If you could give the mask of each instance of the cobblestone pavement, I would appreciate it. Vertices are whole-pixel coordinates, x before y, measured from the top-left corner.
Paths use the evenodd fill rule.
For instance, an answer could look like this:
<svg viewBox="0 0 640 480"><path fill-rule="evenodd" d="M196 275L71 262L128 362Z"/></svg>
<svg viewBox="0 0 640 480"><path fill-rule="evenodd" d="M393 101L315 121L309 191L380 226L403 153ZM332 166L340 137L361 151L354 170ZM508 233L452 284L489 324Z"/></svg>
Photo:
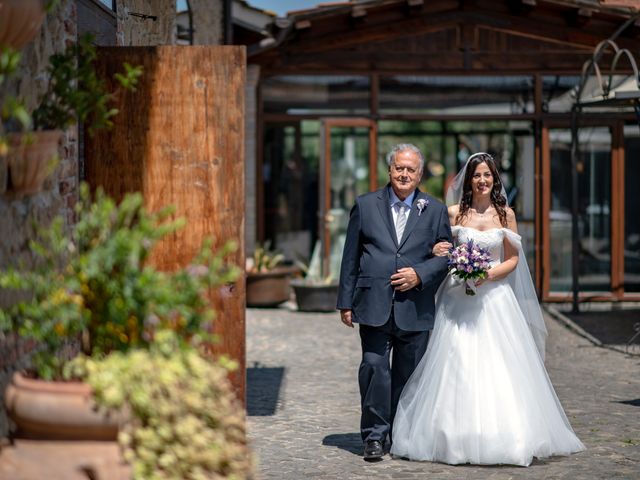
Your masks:
<svg viewBox="0 0 640 480"><path fill-rule="evenodd" d="M382 462L368 463L362 460L359 432L359 398L356 378L360 355L358 331L341 326L337 314L308 314L285 310L249 309L247 315L248 401L249 429L258 463L259 478L286 480L315 479L570 479L640 479L640 358L597 347L571 332L549 317L545 319L550 333L547 348L547 367L559 397L577 434L587 446L587 451L571 456L538 461L528 468L503 466L499 467L453 466L433 463L404 461L386 456Z"/></svg>

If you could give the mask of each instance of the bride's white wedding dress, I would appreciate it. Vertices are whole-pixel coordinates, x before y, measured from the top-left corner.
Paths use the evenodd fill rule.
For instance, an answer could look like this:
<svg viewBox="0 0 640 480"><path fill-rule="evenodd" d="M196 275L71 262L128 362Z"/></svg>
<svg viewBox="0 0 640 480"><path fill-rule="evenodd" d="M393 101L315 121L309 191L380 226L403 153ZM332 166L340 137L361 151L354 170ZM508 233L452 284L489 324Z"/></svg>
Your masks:
<svg viewBox="0 0 640 480"><path fill-rule="evenodd" d="M451 464L508 464L528 466L534 458L568 454L583 450L584 446L573 432L546 372L543 359L508 278L484 283L479 287L475 296L466 295L464 285L448 274L439 292L435 324L427 351L403 391L393 426L392 454L414 460L436 461ZM505 228L484 231L458 226L451 228L459 243L470 239L491 251L493 259L501 259L504 238L520 247L520 236ZM518 261L526 262L522 255Z"/></svg>

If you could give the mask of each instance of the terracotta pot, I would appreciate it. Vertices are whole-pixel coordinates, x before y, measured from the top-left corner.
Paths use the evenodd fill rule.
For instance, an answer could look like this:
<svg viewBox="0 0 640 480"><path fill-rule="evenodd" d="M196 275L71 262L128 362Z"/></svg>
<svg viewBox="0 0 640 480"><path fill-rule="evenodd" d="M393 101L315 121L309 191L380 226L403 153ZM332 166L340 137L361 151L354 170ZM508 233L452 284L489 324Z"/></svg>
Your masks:
<svg viewBox="0 0 640 480"><path fill-rule="evenodd" d="M16 436L23 438L63 440L116 440L118 431L118 426L127 418L122 414L113 412L108 414L97 410L89 385L81 382L65 382L45 381L28 378L19 373L15 373L5 393L5 405L9 416L17 426Z"/></svg>
<svg viewBox="0 0 640 480"><path fill-rule="evenodd" d="M58 161L58 146L62 133L59 129L24 133L12 133L7 135L9 150L7 158L10 175L10 189L15 193L21 195L33 194L39 192L45 179L53 172Z"/></svg>
<svg viewBox="0 0 640 480"><path fill-rule="evenodd" d="M306 282L303 280L295 280L290 283L295 293L296 301L299 311L318 312L336 311L336 307L338 292L338 284L314 284Z"/></svg>
<svg viewBox="0 0 640 480"><path fill-rule="evenodd" d="M252 307L273 307L288 300L290 295L290 277L299 270L294 267L280 267L267 272L247 273L246 280L246 294L247 306Z"/></svg>
<svg viewBox="0 0 640 480"><path fill-rule="evenodd" d="M19 49L34 38L38 31L44 18L45 13L42 0L0 0L0 46L7 46L15 49Z"/></svg>

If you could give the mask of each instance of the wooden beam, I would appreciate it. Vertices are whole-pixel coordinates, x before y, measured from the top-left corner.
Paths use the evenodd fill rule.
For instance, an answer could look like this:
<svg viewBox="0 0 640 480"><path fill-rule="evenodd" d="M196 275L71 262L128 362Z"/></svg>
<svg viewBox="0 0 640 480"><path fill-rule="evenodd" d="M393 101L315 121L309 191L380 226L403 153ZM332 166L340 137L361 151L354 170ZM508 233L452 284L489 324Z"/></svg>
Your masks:
<svg viewBox="0 0 640 480"><path fill-rule="evenodd" d="M605 6L620 7L627 7L632 8L638 10L640 9L640 3L636 0L599 0L599 3Z"/></svg>
<svg viewBox="0 0 640 480"><path fill-rule="evenodd" d="M593 11L587 8L579 8L568 11L565 16L566 20L569 25L579 27L583 27L588 24L592 17Z"/></svg>
<svg viewBox="0 0 640 480"><path fill-rule="evenodd" d="M611 271L611 285L612 293L618 300L622 300L624 295L624 275L625 271L624 252L624 244L625 240L624 223L625 188L624 165L625 161L624 148L624 122L617 122L613 129L612 141L611 168Z"/></svg>
<svg viewBox="0 0 640 480"><path fill-rule="evenodd" d="M541 219L540 217L542 236L540 244L542 251L542 289L541 296L544 301L550 296L550 273L551 269L550 240L550 219L549 214L551 206L551 171L550 164L551 160L550 153L550 147L549 130L548 126L543 125L541 136L541 188L540 193L542 198Z"/></svg>
<svg viewBox="0 0 640 480"><path fill-rule="evenodd" d="M460 70L464 69L465 53L459 50L434 53L405 53L397 55L382 51L374 52L323 52L312 56L301 54L289 55L271 59L263 64L266 74L277 74L330 71L361 72L368 74L374 72L399 72L420 71L424 73ZM591 51L581 52L548 53L532 52L472 52L467 53L470 69L479 71L487 69L493 72L542 72L569 71L579 73L584 62L591 57Z"/></svg>
<svg viewBox="0 0 640 480"><path fill-rule="evenodd" d="M295 22L294 27L296 30L300 30L307 29L311 27L311 21L306 19L304 20L300 20Z"/></svg>
<svg viewBox="0 0 640 480"><path fill-rule="evenodd" d="M536 5L536 0L508 0L508 7L510 12L517 15L527 15L533 10Z"/></svg>
<svg viewBox="0 0 640 480"><path fill-rule="evenodd" d="M357 19L364 17L367 15L367 11L365 7L357 5L352 8L351 13L351 17Z"/></svg>
<svg viewBox="0 0 640 480"><path fill-rule="evenodd" d="M482 28L502 32L519 37L573 47L593 48L616 29L617 25L611 24L611 32L600 24L594 24L592 28L576 27L559 21L554 24L543 21L547 18L521 17L498 12L487 12L450 10L433 14L398 18L385 21L375 18L369 13L367 24L348 30L332 30L294 41L286 46L287 54L299 51L306 54L345 49L372 42L389 41L396 39L428 34L456 27L460 25L475 25L478 30ZM638 49L638 43L620 37L617 41L622 48Z"/></svg>
<svg viewBox="0 0 640 480"><path fill-rule="evenodd" d="M457 35L457 48L462 51L473 50L478 50L478 45L479 37L478 30L475 25L465 24L461 24L456 31Z"/></svg>

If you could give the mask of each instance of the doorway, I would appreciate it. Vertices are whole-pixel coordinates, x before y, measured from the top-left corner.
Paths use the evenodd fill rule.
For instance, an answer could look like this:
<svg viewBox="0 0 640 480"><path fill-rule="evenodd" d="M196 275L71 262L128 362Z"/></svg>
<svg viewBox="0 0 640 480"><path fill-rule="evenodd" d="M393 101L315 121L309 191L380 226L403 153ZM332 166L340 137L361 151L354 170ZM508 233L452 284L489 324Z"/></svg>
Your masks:
<svg viewBox="0 0 640 480"><path fill-rule="evenodd" d="M520 234L522 235L531 272L535 272L535 136L533 122L526 120L377 120L362 118L326 118L317 120L307 119L265 124L262 180L264 191L262 202L264 225L263 240L267 239L291 261L301 260L309 264L315 245L320 256L324 276L338 277L343 245L350 211L358 195L380 188L388 182L386 155L396 143L413 143L423 151L426 163L425 172L420 189L439 199L443 199L449 182L471 153L484 150L494 155L500 166L510 205L516 210Z"/></svg>

